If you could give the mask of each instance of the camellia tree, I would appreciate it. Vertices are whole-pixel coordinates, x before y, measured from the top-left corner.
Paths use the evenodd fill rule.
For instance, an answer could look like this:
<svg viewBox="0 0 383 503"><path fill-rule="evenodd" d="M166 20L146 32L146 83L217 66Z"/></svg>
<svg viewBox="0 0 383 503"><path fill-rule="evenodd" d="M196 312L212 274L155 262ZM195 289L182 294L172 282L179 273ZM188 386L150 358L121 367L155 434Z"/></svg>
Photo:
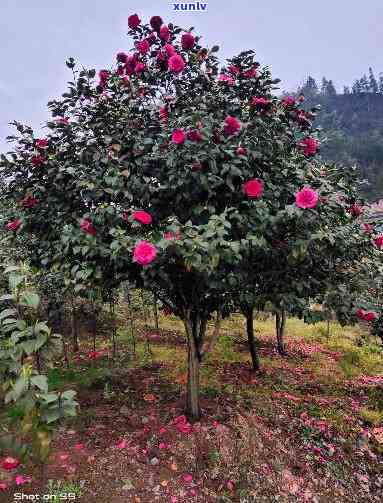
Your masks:
<svg viewBox="0 0 383 503"><path fill-rule="evenodd" d="M94 70L77 70L73 58L67 61L74 77L62 99L49 102L53 118L47 124L49 131L45 138L36 138L31 128L15 123L19 133L15 151L1 158L2 171L8 182L5 197L17 202L17 209L12 210L6 229L17 237L26 233L36 238L30 258L35 265L63 271L69 276L102 282L112 278L114 284L128 280L153 291L163 303L183 320L188 343L187 411L191 420L200 417L199 392L199 366L210 345L206 335L208 320L217 312L217 328L230 291L241 289L235 273L239 263L250 260L246 254L250 244L255 252L250 261L269 251L274 227L286 222L294 230L289 237L289 246L295 250L304 238L307 247L314 238L308 230L344 209L341 203L324 204L320 198L333 192L331 181L321 177L313 162L318 146L314 131L303 126L309 118L292 98L279 99L272 93L278 81L272 81L268 68L260 68L253 51L242 52L220 69L215 54L219 47L206 48L192 31L165 24L159 16L152 17L149 24L143 24L137 15L131 15L128 21L133 47L128 53L117 53L115 67L99 71L96 83Z"/></svg>

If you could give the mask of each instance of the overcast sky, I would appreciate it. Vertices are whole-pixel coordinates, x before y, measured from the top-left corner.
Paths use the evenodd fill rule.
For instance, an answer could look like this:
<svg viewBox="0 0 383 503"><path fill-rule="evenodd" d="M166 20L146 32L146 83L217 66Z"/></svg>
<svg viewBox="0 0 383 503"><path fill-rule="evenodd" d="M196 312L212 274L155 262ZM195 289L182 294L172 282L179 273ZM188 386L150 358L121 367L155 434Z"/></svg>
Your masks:
<svg viewBox="0 0 383 503"><path fill-rule="evenodd" d="M349 84L372 66L377 74L383 71L383 0L377 0L322 0L315 2L304 0L276 0L267 2L256 0L207 0L207 12L173 12L173 2L161 0L0 0L0 151L6 151L5 136L11 132L7 123L14 119L28 123L38 129L47 116L46 101L63 93L70 75L64 64L68 56L73 56L85 66L99 69L111 65L116 52L131 48L126 36L128 15L137 12L144 21L152 15L161 15L164 21L176 23L185 28L195 27L197 33L202 34L206 45L218 44L221 48L221 56L228 57L244 49L255 49L259 62L271 66L274 76L282 79L281 87L287 90L295 88L309 73L319 80L323 75L334 80L339 90L345 84Z"/></svg>

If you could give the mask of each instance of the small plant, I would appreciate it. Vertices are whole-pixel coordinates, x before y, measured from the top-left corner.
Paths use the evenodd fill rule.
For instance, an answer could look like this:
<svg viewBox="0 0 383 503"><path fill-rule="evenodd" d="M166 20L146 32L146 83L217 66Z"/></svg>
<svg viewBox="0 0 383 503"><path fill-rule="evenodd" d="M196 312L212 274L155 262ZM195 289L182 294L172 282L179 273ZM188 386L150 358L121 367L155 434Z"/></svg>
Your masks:
<svg viewBox="0 0 383 503"><path fill-rule="evenodd" d="M82 496L83 483L77 484L73 482L54 480L49 479L47 486L46 493L50 495L50 501L54 501L75 500Z"/></svg>
<svg viewBox="0 0 383 503"><path fill-rule="evenodd" d="M104 386L103 396L105 400L111 400L115 395L115 393L112 388L111 383L108 381L107 381Z"/></svg>

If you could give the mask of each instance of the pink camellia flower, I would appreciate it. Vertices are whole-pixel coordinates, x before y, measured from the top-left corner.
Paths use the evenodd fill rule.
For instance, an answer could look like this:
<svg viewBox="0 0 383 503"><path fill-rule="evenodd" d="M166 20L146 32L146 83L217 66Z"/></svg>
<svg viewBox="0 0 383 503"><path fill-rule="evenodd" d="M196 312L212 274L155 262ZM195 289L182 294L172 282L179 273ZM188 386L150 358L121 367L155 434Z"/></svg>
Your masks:
<svg viewBox="0 0 383 503"><path fill-rule="evenodd" d="M240 74L240 68L238 66L234 65L230 65L228 68L228 71L234 75L236 75Z"/></svg>
<svg viewBox="0 0 383 503"><path fill-rule="evenodd" d="M225 120L225 122L224 131L226 135L231 135L235 134L239 132L241 128L241 123L236 118L231 116L227 116Z"/></svg>
<svg viewBox="0 0 383 503"><path fill-rule="evenodd" d="M168 110L166 106L164 106L160 108L159 112L159 116L160 120L163 124L167 124L169 116L169 114Z"/></svg>
<svg viewBox="0 0 383 503"><path fill-rule="evenodd" d="M365 321L369 322L373 321L377 318L377 314L374 312L370 311L370 312L365 313L364 318Z"/></svg>
<svg viewBox="0 0 383 503"><path fill-rule="evenodd" d="M237 155L246 155L247 153L247 152L246 148L242 146L238 146L236 150Z"/></svg>
<svg viewBox="0 0 383 503"><path fill-rule="evenodd" d="M133 219L145 225L151 224L152 222L152 216L148 213L147 212L142 210L138 210L138 211L133 212Z"/></svg>
<svg viewBox="0 0 383 503"><path fill-rule="evenodd" d="M348 210L351 215L355 217L356 217L360 216L363 212L363 208L359 205L356 203L354 203Z"/></svg>
<svg viewBox="0 0 383 503"><path fill-rule="evenodd" d="M11 457L7 457L2 461L1 466L4 470L9 471L13 470L19 466L20 465L20 461L18 459Z"/></svg>
<svg viewBox="0 0 383 503"><path fill-rule="evenodd" d="M177 129L173 131L172 136L171 138L173 143L178 144L183 144L185 141L186 137L185 132L181 129Z"/></svg>
<svg viewBox="0 0 383 503"><path fill-rule="evenodd" d="M138 62L135 66L134 71L136 74L141 73L146 70L146 65L144 63L140 62Z"/></svg>
<svg viewBox="0 0 383 503"><path fill-rule="evenodd" d="M253 78L257 76L257 71L255 67L252 68L244 72L243 73L243 77L248 78Z"/></svg>
<svg viewBox="0 0 383 503"><path fill-rule="evenodd" d="M121 441L117 443L116 447L121 450L124 449L128 446L128 444L127 440L124 439L122 440Z"/></svg>
<svg viewBox="0 0 383 503"><path fill-rule="evenodd" d="M170 57L176 54L176 50L173 45L169 44L165 44L164 47L165 50L168 56L169 57Z"/></svg>
<svg viewBox="0 0 383 503"><path fill-rule="evenodd" d="M32 196L26 196L21 202L22 206L26 208L34 208L38 203L38 199Z"/></svg>
<svg viewBox="0 0 383 503"><path fill-rule="evenodd" d="M138 42L137 41L136 47L139 53L144 54L146 54L150 49L150 45L148 41L148 40L145 39Z"/></svg>
<svg viewBox="0 0 383 503"><path fill-rule="evenodd" d="M292 96L286 96L282 101L281 103L284 108L290 107L295 105L295 98Z"/></svg>
<svg viewBox="0 0 383 503"><path fill-rule="evenodd" d="M36 139L35 142L35 146L38 148L43 149L47 149L49 145L49 141L46 139Z"/></svg>
<svg viewBox="0 0 383 503"><path fill-rule="evenodd" d="M122 77L123 75L124 77L125 72L125 68L121 66L119 66L116 71L116 74Z"/></svg>
<svg viewBox="0 0 383 503"><path fill-rule="evenodd" d="M189 32L185 32L181 37L181 45L184 50L189 50L194 46L195 42L195 37Z"/></svg>
<svg viewBox="0 0 383 503"><path fill-rule="evenodd" d="M363 227L364 232L368 234L372 233L374 229L374 226L371 224L367 223L363 223L362 227Z"/></svg>
<svg viewBox="0 0 383 503"><path fill-rule="evenodd" d="M252 106L258 109L264 109L270 106L272 102L268 99L264 97L258 97L260 96L256 97L253 97L251 103Z"/></svg>
<svg viewBox="0 0 383 503"><path fill-rule="evenodd" d="M317 192L311 188L309 187L304 187L303 189L296 193L296 205L301 208L306 209L313 208L317 205L319 197Z"/></svg>
<svg viewBox="0 0 383 503"><path fill-rule="evenodd" d="M221 74L218 76L218 80L219 82L223 82L226 84L230 86L233 86L235 83L234 79L230 76L225 74Z"/></svg>
<svg viewBox="0 0 383 503"><path fill-rule="evenodd" d="M159 33L159 37L166 42L170 39L170 31L169 27L165 24L163 24L160 29Z"/></svg>
<svg viewBox="0 0 383 503"><path fill-rule="evenodd" d="M45 158L43 156L39 155L36 155L31 157L31 162L34 167L37 167L41 165L45 162Z"/></svg>
<svg viewBox="0 0 383 503"><path fill-rule="evenodd" d="M185 63L183 58L179 54L175 54L169 58L168 63L168 69L174 73L178 74L182 72L183 71L185 67Z"/></svg>
<svg viewBox="0 0 383 503"><path fill-rule="evenodd" d="M77 443L74 445L74 449L78 451L81 451L85 449L85 445L82 443Z"/></svg>
<svg viewBox="0 0 383 503"><path fill-rule="evenodd" d="M191 483L193 480L193 476L190 474L186 474L183 476L183 480L187 483Z"/></svg>
<svg viewBox="0 0 383 503"><path fill-rule="evenodd" d="M90 351L87 355L88 359L93 360L95 360L104 356L105 352L103 351Z"/></svg>
<svg viewBox="0 0 383 503"><path fill-rule="evenodd" d="M21 475L17 475L15 478L15 482L17 486L27 484L25 483L30 483L32 480L32 478L28 476Z"/></svg>
<svg viewBox="0 0 383 503"><path fill-rule="evenodd" d="M128 75L133 75L137 62L138 62L136 54L132 54L127 56L125 65L125 69Z"/></svg>
<svg viewBox="0 0 383 503"><path fill-rule="evenodd" d="M375 245L380 249L381 248L383 248L383 235L378 235L380 236L377 236L374 240Z"/></svg>
<svg viewBox="0 0 383 503"><path fill-rule="evenodd" d="M141 21L138 15L137 14L133 14L128 17L128 24L129 28L133 29L133 30L137 28L140 25Z"/></svg>
<svg viewBox="0 0 383 503"><path fill-rule="evenodd" d="M258 179L252 179L248 181L243 185L243 190L246 195L250 198L254 199L259 198L261 197L263 193L264 187L263 181Z"/></svg>
<svg viewBox="0 0 383 503"><path fill-rule="evenodd" d="M100 70L98 74L99 78L99 85L103 87L105 87L107 83L110 73L108 70Z"/></svg>
<svg viewBox="0 0 383 503"><path fill-rule="evenodd" d="M156 31L159 31L163 23L163 21L161 17L159 16L152 16L150 20L150 24L152 28Z"/></svg>
<svg viewBox="0 0 383 503"><path fill-rule="evenodd" d="M60 117L56 119L56 124L60 125L65 126L69 125L69 119L65 117Z"/></svg>
<svg viewBox="0 0 383 503"><path fill-rule="evenodd" d="M80 223L80 228L85 232L90 235L94 236L98 233L97 232L92 223L89 219L82 219Z"/></svg>
<svg viewBox="0 0 383 503"><path fill-rule="evenodd" d="M318 148L318 142L315 138L309 137L305 137L299 144L298 142L298 147L302 149L305 156L311 156L313 155L317 152Z"/></svg>
<svg viewBox="0 0 383 503"><path fill-rule="evenodd" d="M3 482L0 482L0 491L5 491L9 488L8 487L7 483Z"/></svg>
<svg viewBox="0 0 383 503"><path fill-rule="evenodd" d="M181 416L176 417L173 422L174 423L177 430L181 433L190 434L193 430L193 429L192 425L188 422L186 417L185 415L181 415Z"/></svg>
<svg viewBox="0 0 383 503"><path fill-rule="evenodd" d="M197 130L192 130L188 132L187 136L190 141L197 142L202 141L203 139L201 132Z"/></svg>
<svg viewBox="0 0 383 503"><path fill-rule="evenodd" d="M150 46L154 44L155 43L157 38L155 33L153 32L152 32L147 36L147 40L150 45Z"/></svg>
<svg viewBox="0 0 383 503"><path fill-rule="evenodd" d="M138 263L144 266L150 264L155 258L157 254L157 250L155 246L151 243L143 240L136 244L133 254L133 260Z"/></svg>
<svg viewBox="0 0 383 503"><path fill-rule="evenodd" d="M125 64L128 56L125 52L118 52L116 56L116 60L121 63Z"/></svg>
<svg viewBox="0 0 383 503"><path fill-rule="evenodd" d="M15 231L21 226L22 222L22 220L20 219L16 219L6 224L6 229L11 231Z"/></svg>

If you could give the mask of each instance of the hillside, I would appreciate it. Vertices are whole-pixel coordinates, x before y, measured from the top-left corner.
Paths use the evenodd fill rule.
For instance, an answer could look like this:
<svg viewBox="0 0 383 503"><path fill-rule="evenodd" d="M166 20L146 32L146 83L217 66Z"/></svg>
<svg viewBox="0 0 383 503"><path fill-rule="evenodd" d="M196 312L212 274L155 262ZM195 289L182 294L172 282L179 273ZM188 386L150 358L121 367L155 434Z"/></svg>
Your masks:
<svg viewBox="0 0 383 503"><path fill-rule="evenodd" d="M361 178L369 180L365 187L365 196L370 200L380 199L383 195L383 87L377 84L372 74L372 84L366 84L368 78L364 77L354 83L352 92L345 86L343 94L338 94L331 82L324 78L320 89L313 78L309 77L304 86L297 91L305 95L307 109L317 105L322 106L318 115L318 124L323 128L325 140L322 145L321 154L326 161L331 161L346 165L357 165L360 171Z"/></svg>

